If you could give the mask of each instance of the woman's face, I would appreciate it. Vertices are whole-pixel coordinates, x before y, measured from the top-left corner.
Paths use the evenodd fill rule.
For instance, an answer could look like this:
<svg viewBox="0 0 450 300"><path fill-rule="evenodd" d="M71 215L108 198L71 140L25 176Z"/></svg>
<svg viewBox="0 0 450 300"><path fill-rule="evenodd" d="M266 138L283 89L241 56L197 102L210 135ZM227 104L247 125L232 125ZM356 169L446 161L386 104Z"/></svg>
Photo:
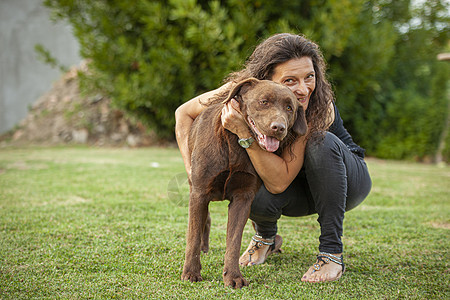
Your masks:
<svg viewBox="0 0 450 300"><path fill-rule="evenodd" d="M304 108L305 111L308 106L311 95L315 88L316 82L314 67L311 58L304 56L306 57L296 58L287 61L276 66L271 80L285 85L295 94L300 103Z"/></svg>

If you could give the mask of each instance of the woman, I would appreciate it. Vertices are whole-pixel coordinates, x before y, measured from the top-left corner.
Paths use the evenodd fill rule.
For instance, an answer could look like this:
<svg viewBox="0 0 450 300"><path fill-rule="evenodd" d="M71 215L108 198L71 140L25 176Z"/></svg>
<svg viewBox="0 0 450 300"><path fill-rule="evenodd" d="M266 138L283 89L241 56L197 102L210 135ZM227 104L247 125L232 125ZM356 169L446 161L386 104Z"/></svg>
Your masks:
<svg viewBox="0 0 450 300"><path fill-rule="evenodd" d="M319 240L319 254L315 263L307 271L300 280L310 282L320 282L338 280L344 271L342 237L344 213L361 203L371 190L371 180L364 159L364 150L354 143L351 137L344 127L342 120L334 103L334 96L330 85L325 76L325 64L318 46L302 36L284 33L272 36L258 45L253 53L247 61L243 70L230 75L226 84L216 90L208 92L190 100L179 107L176 112L176 136L188 176L190 176L190 157L187 144L188 133L195 118L206 108L205 104L216 95L229 91L236 82L251 77L271 80L282 84L290 88L304 108L309 129L307 134L296 139L291 150L296 155L292 155L288 149L279 156L263 150L254 142L246 150L258 174L264 183L253 201L250 216L256 232L248 248L240 258L240 264L244 266L254 265L263 263L268 255L279 250L283 239L277 234L277 221L282 215L291 216L304 216L317 213L321 229ZM222 125L241 139L251 138L250 130L241 116L238 103L233 100L222 109Z"/></svg>

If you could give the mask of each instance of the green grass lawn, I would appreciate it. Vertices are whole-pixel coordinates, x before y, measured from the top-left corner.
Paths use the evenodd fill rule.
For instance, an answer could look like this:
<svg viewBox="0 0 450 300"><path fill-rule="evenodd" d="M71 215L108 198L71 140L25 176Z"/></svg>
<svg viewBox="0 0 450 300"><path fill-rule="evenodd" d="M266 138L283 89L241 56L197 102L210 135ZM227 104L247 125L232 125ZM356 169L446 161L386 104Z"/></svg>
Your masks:
<svg viewBox="0 0 450 300"><path fill-rule="evenodd" d="M346 272L340 281L322 284L301 283L300 278L314 260L318 245L319 227L315 216L300 218L281 218L278 229L284 239L283 254L271 256L264 265L241 269L251 284L239 291L223 287L222 273L228 201L210 204L212 220L210 253L202 257L204 281L199 283L182 282L180 278L184 257L188 191L183 176L183 163L177 149L100 149L73 147L55 148L0 148L0 299L60 298L65 299L117 299L207 299L226 298L261 299L450 299L449 241L450 217L450 168L406 162L367 159L374 186L369 197L358 207L346 214L344 235ZM253 233L249 222L244 230L243 251Z"/></svg>

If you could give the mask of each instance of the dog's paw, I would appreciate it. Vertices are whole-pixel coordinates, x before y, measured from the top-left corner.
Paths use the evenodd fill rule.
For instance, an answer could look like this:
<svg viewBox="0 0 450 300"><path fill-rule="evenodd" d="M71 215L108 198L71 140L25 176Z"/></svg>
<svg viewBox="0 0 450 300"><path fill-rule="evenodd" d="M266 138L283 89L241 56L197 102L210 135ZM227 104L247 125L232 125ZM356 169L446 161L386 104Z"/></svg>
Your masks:
<svg viewBox="0 0 450 300"><path fill-rule="evenodd" d="M201 250L204 254L208 254L209 249L209 245L203 245L201 246Z"/></svg>
<svg viewBox="0 0 450 300"><path fill-rule="evenodd" d="M248 286L249 284L247 280L240 274L235 274L234 276L230 274L229 276L226 271L225 273L224 271L223 278L225 287L231 287L237 289L239 289L245 286Z"/></svg>
<svg viewBox="0 0 450 300"><path fill-rule="evenodd" d="M184 280L192 282L199 282L203 280L203 279L200 274L201 273L189 272L183 272L181 279Z"/></svg>
<svg viewBox="0 0 450 300"><path fill-rule="evenodd" d="M209 235L207 236L203 236L202 239L200 248L203 253L207 254L209 250Z"/></svg>

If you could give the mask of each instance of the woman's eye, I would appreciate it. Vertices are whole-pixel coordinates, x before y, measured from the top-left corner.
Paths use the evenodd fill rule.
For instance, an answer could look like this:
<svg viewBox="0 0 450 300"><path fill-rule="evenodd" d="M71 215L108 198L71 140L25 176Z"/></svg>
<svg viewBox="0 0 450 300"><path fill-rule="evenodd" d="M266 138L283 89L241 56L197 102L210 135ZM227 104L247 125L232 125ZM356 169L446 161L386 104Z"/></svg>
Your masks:
<svg viewBox="0 0 450 300"><path fill-rule="evenodd" d="M290 84L294 83L294 80L292 79L287 79L283 82L286 84Z"/></svg>

